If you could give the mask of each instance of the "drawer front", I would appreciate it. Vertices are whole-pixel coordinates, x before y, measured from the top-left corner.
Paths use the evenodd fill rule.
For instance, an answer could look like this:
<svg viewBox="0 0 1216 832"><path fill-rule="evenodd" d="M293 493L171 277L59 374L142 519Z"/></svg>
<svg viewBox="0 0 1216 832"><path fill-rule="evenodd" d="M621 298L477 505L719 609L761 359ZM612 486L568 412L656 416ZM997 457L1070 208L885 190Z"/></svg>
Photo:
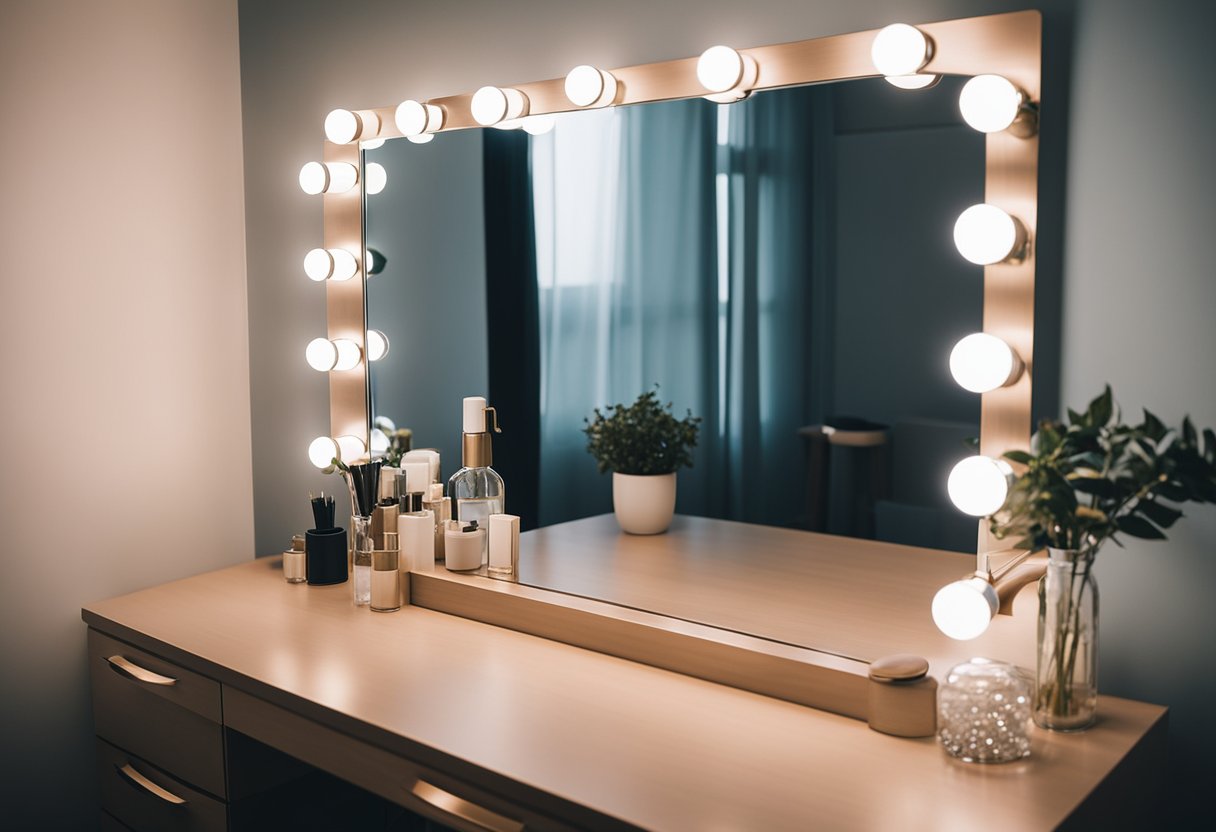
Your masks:
<svg viewBox="0 0 1216 832"><path fill-rule="evenodd" d="M214 795L225 797L224 757L219 683L90 629L88 647L95 732L104 739Z"/></svg>
<svg viewBox="0 0 1216 832"><path fill-rule="evenodd" d="M227 829L227 808L225 804L193 788L149 763L98 738L97 745L98 776L103 810L119 822L135 832L221 832Z"/></svg>
<svg viewBox="0 0 1216 832"><path fill-rule="evenodd" d="M225 699L228 728L251 736L357 786L455 830L468 832L535 832L578 829L619 828L625 826L601 816L583 817L567 823L504 799L461 780L443 774L238 691L226 687Z"/></svg>

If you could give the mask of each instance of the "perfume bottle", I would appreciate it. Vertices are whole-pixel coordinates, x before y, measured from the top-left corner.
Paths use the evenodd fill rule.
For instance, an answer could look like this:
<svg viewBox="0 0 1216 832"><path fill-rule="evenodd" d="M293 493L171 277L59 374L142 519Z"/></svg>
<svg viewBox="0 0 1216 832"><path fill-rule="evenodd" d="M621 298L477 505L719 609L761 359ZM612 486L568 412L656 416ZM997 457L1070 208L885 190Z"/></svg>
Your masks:
<svg viewBox="0 0 1216 832"><path fill-rule="evenodd" d="M490 515L504 513L504 500L505 488L502 478L491 467L492 457L491 426L494 432L501 433L494 408L488 407L485 397L466 397L463 401L462 467L450 478L447 489L452 505L453 516L464 526L476 521L479 529L488 529ZM483 542L481 563L485 562L485 546Z"/></svg>
<svg viewBox="0 0 1216 832"><path fill-rule="evenodd" d="M439 483L432 483L428 488L428 492L422 503L423 509L432 513L434 521L435 540L434 555L436 560L442 562L444 558L444 523L451 519L450 499L443 494L444 486Z"/></svg>

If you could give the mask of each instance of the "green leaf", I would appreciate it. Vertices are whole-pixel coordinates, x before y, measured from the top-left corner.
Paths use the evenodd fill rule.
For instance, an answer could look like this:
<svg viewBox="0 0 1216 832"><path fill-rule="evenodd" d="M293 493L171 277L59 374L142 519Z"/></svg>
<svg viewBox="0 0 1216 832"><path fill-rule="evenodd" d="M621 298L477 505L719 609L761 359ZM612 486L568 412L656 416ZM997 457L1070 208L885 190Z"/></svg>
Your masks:
<svg viewBox="0 0 1216 832"><path fill-rule="evenodd" d="M1021 450L1012 450L1004 453L1004 458L1017 463L1025 465L1029 465L1034 458L1029 452Z"/></svg>
<svg viewBox="0 0 1216 832"><path fill-rule="evenodd" d="M1153 500L1143 500L1138 503L1135 510L1143 514L1155 524L1163 529L1168 529L1183 515L1182 511Z"/></svg>
<svg viewBox="0 0 1216 832"><path fill-rule="evenodd" d="M1135 515L1129 515L1116 519L1115 525L1119 531L1134 537L1145 539L1165 539L1165 534L1145 519Z"/></svg>
<svg viewBox="0 0 1216 832"><path fill-rule="evenodd" d="M1068 407L1067 412L1068 420L1070 425L1078 426L1082 424L1085 417L1081 414Z"/></svg>
<svg viewBox="0 0 1216 832"><path fill-rule="evenodd" d="M1203 455L1211 463L1216 464L1216 433L1210 428L1205 428L1203 432L1204 443Z"/></svg>
<svg viewBox="0 0 1216 832"><path fill-rule="evenodd" d="M1113 398L1111 389L1108 383L1105 388L1103 393L1096 398L1089 404L1086 415L1090 427L1095 427L1105 426L1110 420L1113 413Z"/></svg>
<svg viewBox="0 0 1216 832"><path fill-rule="evenodd" d="M1144 422L1141 429L1148 438L1155 442L1160 442L1164 437L1168 431L1164 424L1156 416L1146 409L1144 411Z"/></svg>

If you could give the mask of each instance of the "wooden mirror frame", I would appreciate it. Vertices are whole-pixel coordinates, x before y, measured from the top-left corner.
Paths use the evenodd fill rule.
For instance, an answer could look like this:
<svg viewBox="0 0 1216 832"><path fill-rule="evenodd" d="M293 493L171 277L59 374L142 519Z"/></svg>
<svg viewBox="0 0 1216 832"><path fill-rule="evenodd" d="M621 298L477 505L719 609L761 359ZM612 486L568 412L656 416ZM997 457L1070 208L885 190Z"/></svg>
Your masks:
<svg viewBox="0 0 1216 832"><path fill-rule="evenodd" d="M1037 226L1038 132L1022 137L1007 130L985 134L985 202L999 206L1024 224L1028 240L1024 254L1014 261L984 266L983 332L1002 338L1017 352L1026 367L1016 382L981 395L980 454L995 458L1011 449L1030 446ZM1041 99L1041 15L1035 10L916 25L933 42L933 51L920 73L943 75L1000 74L1022 90L1035 106ZM878 29L737 51L754 59L760 69L752 91L880 76L872 66L870 50ZM696 77L697 57L607 70L618 80L616 106L705 96L706 92ZM355 435L370 445L370 401L367 363L363 359L354 370L329 372L331 436ZM355 251L362 267L365 250L363 181L346 193L324 195L324 247ZM362 268L357 280L326 281L328 339L351 339L366 351L365 276ZM393 105L357 111L378 116L379 131L348 144L324 143L324 162L345 162L360 168L360 141L400 137ZM577 111L565 96L563 78L512 85L527 96L529 116ZM445 110L443 132L480 127L471 114L472 93L425 100ZM1003 548L989 536L986 521L980 520L977 549L981 571L986 571L986 553Z"/></svg>

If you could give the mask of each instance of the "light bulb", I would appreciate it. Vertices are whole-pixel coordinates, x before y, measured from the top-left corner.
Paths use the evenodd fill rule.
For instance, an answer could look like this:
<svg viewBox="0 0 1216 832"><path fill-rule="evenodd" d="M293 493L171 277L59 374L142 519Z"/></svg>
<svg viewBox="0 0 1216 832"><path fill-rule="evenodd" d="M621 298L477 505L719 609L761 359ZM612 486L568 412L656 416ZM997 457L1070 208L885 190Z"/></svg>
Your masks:
<svg viewBox="0 0 1216 832"><path fill-rule="evenodd" d="M387 451L390 445L390 440L386 433L379 428L373 428L370 435L370 443L372 454L382 454Z"/></svg>
<svg viewBox="0 0 1216 832"><path fill-rule="evenodd" d="M441 129L445 120L445 111L437 105L427 104L413 100L407 100L400 103L395 112L395 121L399 131L406 137L419 136L425 133L430 133Z"/></svg>
<svg viewBox="0 0 1216 832"><path fill-rule="evenodd" d="M387 184L387 172L383 165L375 162L369 162L365 164L365 187L367 195L373 195L381 193L385 188Z"/></svg>
<svg viewBox="0 0 1216 832"><path fill-rule="evenodd" d="M326 372L335 368L338 360L338 349L333 342L325 338L315 338L307 344L305 356L307 363L314 369L320 372Z"/></svg>
<svg viewBox="0 0 1216 832"><path fill-rule="evenodd" d="M998 337L984 333L975 333L962 338L951 351L949 362L950 371L955 381L963 388L974 393L985 393L1007 385L1017 378L1022 368L1022 362L1008 343Z"/></svg>
<svg viewBox="0 0 1216 832"><path fill-rule="evenodd" d="M378 149L383 146L386 140L383 137L360 142L360 145L363 150L371 150Z"/></svg>
<svg viewBox="0 0 1216 832"><path fill-rule="evenodd" d="M328 249L317 248L309 251L304 260L304 269L307 276L314 281L323 281L327 279L338 281L348 280L357 273L357 262L353 254L343 249Z"/></svg>
<svg viewBox="0 0 1216 832"><path fill-rule="evenodd" d="M959 510L966 514L977 517L989 516L999 511L1004 504L1009 492L1011 469L1004 461L981 455L976 455L962 460L954 466L948 478L947 488L950 499Z"/></svg>
<svg viewBox="0 0 1216 832"><path fill-rule="evenodd" d="M386 263L385 258L378 252L370 248L366 248L364 254L364 262L366 274L372 276L380 273L383 269Z"/></svg>
<svg viewBox="0 0 1216 832"><path fill-rule="evenodd" d="M300 187L306 193L312 195L324 193L342 193L348 191L358 183L358 169L349 163L330 163L308 162L301 168L299 176Z"/></svg>
<svg viewBox="0 0 1216 832"><path fill-rule="evenodd" d="M999 601L995 590L991 584L982 578L976 576L971 578L950 583L939 590L932 601L932 617L939 630L953 640L972 640L985 632L999 608Z"/></svg>
<svg viewBox="0 0 1216 832"><path fill-rule="evenodd" d="M874 68L883 76L899 76L917 73L928 61L932 54L932 41L919 30L909 25L900 23L887 26L876 35L871 48L871 57Z"/></svg>
<svg viewBox="0 0 1216 832"><path fill-rule="evenodd" d="M528 113L528 98L517 89L487 86L481 88L472 96L471 112L476 122L484 126L491 126L505 120L519 118Z"/></svg>
<svg viewBox="0 0 1216 832"><path fill-rule="evenodd" d="M1026 231L1021 222L996 206L979 203L968 208L958 218L954 227L954 242L961 255L970 262L979 265L989 265L999 263L1021 254L1026 241Z"/></svg>
<svg viewBox="0 0 1216 832"><path fill-rule="evenodd" d="M704 88L715 95L706 97L722 103L746 97L757 80L758 74L758 65L751 56L741 54L735 49L722 45L716 45L704 51L697 62L697 78Z"/></svg>
<svg viewBox="0 0 1216 832"><path fill-rule="evenodd" d="M1002 76L989 74L972 77L962 88L959 98L959 106L963 119L975 130L986 133L1004 131L1013 124L1026 98L1022 91Z"/></svg>
<svg viewBox="0 0 1216 832"><path fill-rule="evenodd" d="M358 366L361 360L362 352L358 344L348 339L337 339L332 342L337 351L336 361L332 369L339 371L351 370Z"/></svg>
<svg viewBox="0 0 1216 832"><path fill-rule="evenodd" d="M368 359L370 361L378 361L388 354L390 346L388 338L382 331L371 329L366 332L366 344Z"/></svg>
<svg viewBox="0 0 1216 832"><path fill-rule="evenodd" d="M612 103L615 99L618 86L615 76L610 73L588 65L580 65L569 71L565 81L565 94L572 103L580 107L602 107Z"/></svg>
<svg viewBox="0 0 1216 832"><path fill-rule="evenodd" d="M406 136L406 139L410 142L416 144L425 144L431 142L434 138L434 133L425 133L417 136Z"/></svg>
<svg viewBox="0 0 1216 832"><path fill-rule="evenodd" d="M329 467L334 459L339 457L340 451L337 443L331 438L327 436L315 438L309 445L308 454L310 461L316 468L323 469Z"/></svg>
<svg viewBox="0 0 1216 832"><path fill-rule="evenodd" d="M940 81L941 76L933 74L911 74L909 75L885 76L885 80L891 85L901 89L910 90L928 89L934 86Z"/></svg>
<svg viewBox="0 0 1216 832"><path fill-rule="evenodd" d="M367 452L367 446L362 438L351 435L345 435L337 438L336 442L339 452L339 459L348 464L357 460Z"/></svg>
<svg viewBox="0 0 1216 832"><path fill-rule="evenodd" d="M556 117L550 114L542 115L530 116L522 120L521 126L524 131L531 135L541 135L552 131L556 125Z"/></svg>
<svg viewBox="0 0 1216 832"><path fill-rule="evenodd" d="M335 109L328 114L324 123L324 129L327 140L336 144L347 144L356 139L360 134L362 127L361 121L357 113L344 109Z"/></svg>

